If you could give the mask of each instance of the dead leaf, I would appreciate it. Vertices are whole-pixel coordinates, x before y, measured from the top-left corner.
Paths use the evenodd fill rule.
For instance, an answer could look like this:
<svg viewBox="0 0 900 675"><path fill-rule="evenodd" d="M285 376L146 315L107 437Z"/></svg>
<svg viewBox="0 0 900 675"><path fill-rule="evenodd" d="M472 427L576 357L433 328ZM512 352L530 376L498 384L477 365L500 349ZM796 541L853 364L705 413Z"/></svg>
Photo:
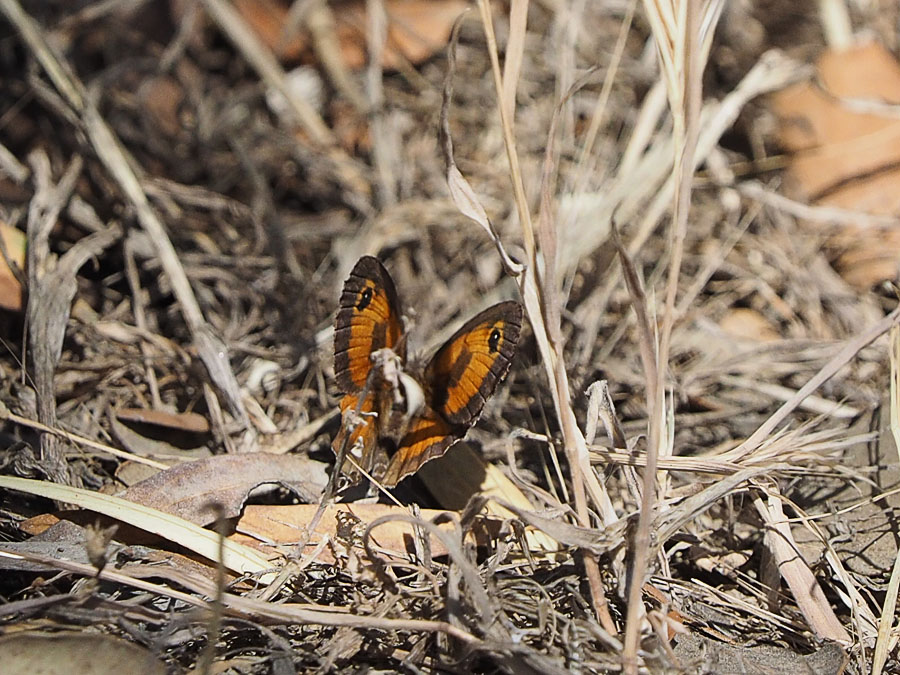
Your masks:
<svg viewBox="0 0 900 675"><path fill-rule="evenodd" d="M23 290L19 280L10 268L4 257L0 255L0 307L14 311L21 311L23 307ZM6 253L11 261L17 265L20 271L25 269L26 235L19 230L4 223L0 222L0 233Z"/></svg>
<svg viewBox="0 0 900 675"><path fill-rule="evenodd" d="M121 495L125 499L176 515L195 524L204 525L211 523L216 517L208 507L212 503L220 503L224 509L224 517L231 518L238 516L251 491L263 484L280 484L297 493L301 498L311 501L316 500L327 482L325 465L302 456L294 455L277 456L265 453L249 453L233 455L220 455L183 464L161 472L125 490Z"/></svg>
<svg viewBox="0 0 900 675"><path fill-rule="evenodd" d="M139 87L138 96L142 106L153 122L154 128L158 128L171 137L178 135L182 130L182 126L179 112L184 100L184 89L175 78L168 76L160 76L148 79Z"/></svg>
<svg viewBox="0 0 900 675"><path fill-rule="evenodd" d="M288 18L288 6L278 0L235 0L233 4L244 20L257 35L273 52L280 61L294 61L309 47L308 38L305 34L297 35L285 41L283 34Z"/></svg>
<svg viewBox="0 0 900 675"><path fill-rule="evenodd" d="M310 522L318 508L318 504L302 504L287 506L269 506L247 505L237 526L239 533L230 537L238 542L255 548L265 553L271 552L271 545L260 543L293 544L306 539L305 524ZM338 513L350 513L365 526L380 517L395 514L409 514L406 509L387 504L368 504L354 503L332 505L326 508L304 553L309 553L315 550L323 537L335 538L338 534L339 524ZM409 553L414 550L414 531L411 523L400 521L391 521L376 528L373 533L373 541L382 555L408 560ZM483 520L486 529L473 529L476 545L487 546L491 538L498 536L500 520ZM438 538L432 536L430 540L432 557L446 555L447 551ZM334 563L333 551L326 547L316 558L317 562ZM431 520L447 511L422 509L419 516L424 520ZM452 523L444 523L438 527L449 532L453 529Z"/></svg>
<svg viewBox="0 0 900 675"><path fill-rule="evenodd" d="M66 634L35 633L29 632L0 636L0 660L6 673L40 673L44 675L70 675L74 673L89 675L116 675L122 672L124 664L128 664L127 670L152 675L167 673L164 664L149 651L133 643L115 637L94 632L84 631Z"/></svg>
<svg viewBox="0 0 900 675"><path fill-rule="evenodd" d="M123 485L128 487L148 478L156 474L159 470L155 468L139 462L127 460L119 465L115 472L115 477Z"/></svg>
<svg viewBox="0 0 900 675"><path fill-rule="evenodd" d="M793 180L796 195L814 199L850 179L871 173L883 167L895 164L900 156L900 119L886 110L880 113L871 106L866 112L851 105L853 101L892 104L900 103L900 66L889 52L877 44L872 43L846 50L828 50L818 59L818 80L798 84L781 91L773 97L773 108L781 120L780 141L787 148L797 153L791 160L788 175Z"/></svg>
<svg viewBox="0 0 900 675"><path fill-rule="evenodd" d="M208 420L203 416L194 412L172 413L161 410L154 410L139 408L121 408L116 411L116 416L119 420L135 422L188 432L201 434L208 433L210 428Z"/></svg>
<svg viewBox="0 0 900 675"><path fill-rule="evenodd" d="M900 65L891 53L878 44L871 43L840 51L827 50L817 63L818 77L813 81L792 86L773 96L773 110L780 119L779 141L793 154L786 175L786 189L795 198L815 204L880 215L900 215L900 171L896 167L900 161L900 121L893 109L900 100ZM828 244L837 256L835 266L845 280L857 287L866 288L881 281L897 278L900 255L900 237L881 229L861 226L844 227Z"/></svg>
<svg viewBox="0 0 900 675"><path fill-rule="evenodd" d="M748 308L731 308L719 322L719 327L726 333L739 339L754 340L762 342L772 341L781 339L776 327L765 317L755 310Z"/></svg>
<svg viewBox="0 0 900 675"><path fill-rule="evenodd" d="M382 68L397 69L404 61L419 64L445 48L455 19L468 7L462 0L385 0L384 7L388 22L386 43L382 56ZM284 32L288 14L288 4L274 0L235 0L235 7L247 23L281 61L290 61L299 58L310 46L310 38L305 30L285 41ZM364 68L368 60L366 38L367 19L365 1L336 3L333 9L336 36L340 45L342 58L345 66L352 69Z"/></svg>
<svg viewBox="0 0 900 675"><path fill-rule="evenodd" d="M111 410L109 416L110 430L115 439L131 453L145 457L191 459L202 459L210 456L211 452L206 446L207 436L193 432L177 430L170 427L156 425L135 420L129 420L127 425Z"/></svg>
<svg viewBox="0 0 900 675"><path fill-rule="evenodd" d="M846 282L858 289L867 289L885 280L896 280L900 271L900 230L872 230L847 227L830 239L829 246L835 250L840 252L832 264ZM900 185L900 170L890 173L894 184L884 186L885 190L896 191ZM884 181L877 179L877 183L887 182L887 176L883 176Z"/></svg>

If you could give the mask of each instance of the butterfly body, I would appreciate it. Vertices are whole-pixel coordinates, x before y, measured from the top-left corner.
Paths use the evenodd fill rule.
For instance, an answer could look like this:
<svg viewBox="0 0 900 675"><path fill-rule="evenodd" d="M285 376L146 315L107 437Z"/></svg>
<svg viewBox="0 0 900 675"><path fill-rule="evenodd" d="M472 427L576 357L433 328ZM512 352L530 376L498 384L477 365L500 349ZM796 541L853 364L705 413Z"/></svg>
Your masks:
<svg viewBox="0 0 900 675"><path fill-rule="evenodd" d="M342 393L342 427L333 445L336 455L346 443L351 456L367 471L386 486L391 488L426 462L443 454L452 444L461 439L478 418L485 403L509 370L521 329L522 307L516 302L500 302L477 315L460 328L422 367L408 366L400 302L391 275L375 257L360 258L344 285L335 326L335 376ZM354 474L345 464L344 473Z"/></svg>

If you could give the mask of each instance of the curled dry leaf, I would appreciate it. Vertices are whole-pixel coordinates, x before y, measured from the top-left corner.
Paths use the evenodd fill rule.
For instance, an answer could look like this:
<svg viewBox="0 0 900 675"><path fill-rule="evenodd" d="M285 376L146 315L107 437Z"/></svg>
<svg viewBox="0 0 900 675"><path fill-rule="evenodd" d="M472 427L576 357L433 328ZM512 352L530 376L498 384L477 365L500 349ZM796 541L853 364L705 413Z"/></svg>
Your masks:
<svg viewBox="0 0 900 675"><path fill-rule="evenodd" d="M323 463L295 455L276 456L262 452L231 455L220 455L183 464L164 471L125 490L121 496L125 499L172 514L199 525L209 524L216 518L208 505L215 503L222 504L225 518L237 517L252 490L264 484L279 484L295 492L301 500L314 501L324 488L327 478Z"/></svg>

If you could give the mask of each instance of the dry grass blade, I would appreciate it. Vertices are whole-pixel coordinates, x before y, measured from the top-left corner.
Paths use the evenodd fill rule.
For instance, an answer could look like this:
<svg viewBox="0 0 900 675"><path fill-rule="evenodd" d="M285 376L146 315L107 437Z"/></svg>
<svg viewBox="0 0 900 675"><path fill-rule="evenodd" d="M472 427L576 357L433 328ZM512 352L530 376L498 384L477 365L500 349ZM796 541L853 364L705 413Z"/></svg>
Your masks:
<svg viewBox="0 0 900 675"><path fill-rule="evenodd" d="M892 625L897 618L896 609L898 594L900 590L900 550L898 550L888 585L884 603L878 625L878 632L873 656L872 671L873 675L880 675L884 668L889 653L896 647L897 641L896 629ZM895 447L900 463L900 327L893 325L890 332L890 361L891 369L890 392L890 425Z"/></svg>
<svg viewBox="0 0 900 675"><path fill-rule="evenodd" d="M157 535L182 546L212 561L217 560L221 539L214 533L175 516L109 495L40 481L4 476L0 476L0 487L36 495L66 503L71 503L92 511L111 517ZM268 560L255 551L239 544L226 540L224 544L222 563L229 569L241 574L261 574L260 583L269 583L275 575L264 571L272 568Z"/></svg>
<svg viewBox="0 0 900 675"><path fill-rule="evenodd" d="M746 455L753 452L762 442L772 434L781 422L785 420L790 413L795 410L804 399L832 377L858 354L863 348L888 331L900 320L900 308L897 308L884 318L846 342L837 354L830 360L790 399L781 406L748 438L737 447L721 456L731 461L738 461Z"/></svg>
<svg viewBox="0 0 900 675"><path fill-rule="evenodd" d="M615 522L616 516L611 501L604 487L598 481L589 463L586 443L574 415L563 353L560 322L562 300L557 286L556 269L557 234L550 211L550 178L553 172L553 144L559 109L557 105L551 125L542 174L541 219L538 234L541 244L538 248L527 204L516 148L513 127L515 83L504 83L501 76L492 19L489 6L484 0L479 0L479 7L488 45L504 140L528 261L525 273L519 281L528 316L534 331L550 386L568 457L575 502L575 510L582 525L587 526L589 522L587 491L605 523ZM594 605L604 629L612 635L617 633L608 608L605 590L596 561L590 553L584 552L584 560ZM518 19L511 24L511 30L525 32L525 22L518 13ZM524 45L524 36L511 34L509 44L515 47ZM514 63L522 56L507 52L507 59ZM513 65L509 72L516 74L518 69Z"/></svg>
<svg viewBox="0 0 900 675"><path fill-rule="evenodd" d="M631 300L631 304L637 318L640 340L639 339L641 357L647 384L646 396L648 404L648 410L653 410L653 403L656 399L656 388L658 380L658 366L656 348L655 335L651 328L646 297L632 260L624 246L614 221L611 227L613 242L618 252L624 278Z"/></svg>
<svg viewBox="0 0 900 675"><path fill-rule="evenodd" d="M675 431L665 427L667 416L664 395L668 365L671 335L675 319L675 303L682 261L700 121L701 97L701 75L704 70L712 34L722 7L721 0L700 3L645 0L644 7L653 32L674 123L673 142L674 157L672 178L674 187L673 214L670 236L672 250L668 271L665 306L658 348L655 385L648 384L648 390L654 394L649 407L649 443L648 464L644 475L641 506L636 536L632 570L632 582L629 590L623 660L626 672L633 673L637 670L637 652L643 608L641 602L641 590L649 555L650 525L656 497L656 462L659 455L670 454L671 444L666 441Z"/></svg>
<svg viewBox="0 0 900 675"><path fill-rule="evenodd" d="M459 170L455 161L452 137L450 133L449 114L453 96L453 81L456 70L456 50L461 26L466 16L465 12L454 23L447 54L448 64L443 89L439 128L439 139L447 174L447 182L451 199L460 212L482 227L489 236L497 249L507 273L514 276L520 275L524 267L508 255L499 236L489 218L474 190Z"/></svg>
<svg viewBox="0 0 900 675"><path fill-rule="evenodd" d="M106 445L78 435L28 419L10 412L4 404L0 403L0 420L8 420L16 424L25 426L46 433L53 434L71 443L81 445L112 456L131 461L162 470L169 468L166 464Z"/></svg>

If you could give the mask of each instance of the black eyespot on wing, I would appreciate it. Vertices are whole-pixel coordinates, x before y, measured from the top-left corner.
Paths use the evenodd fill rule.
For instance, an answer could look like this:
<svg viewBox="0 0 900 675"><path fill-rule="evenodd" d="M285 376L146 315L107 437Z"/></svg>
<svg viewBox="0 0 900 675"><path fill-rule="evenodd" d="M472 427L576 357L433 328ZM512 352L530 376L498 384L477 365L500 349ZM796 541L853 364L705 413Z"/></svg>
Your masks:
<svg viewBox="0 0 900 675"><path fill-rule="evenodd" d="M380 261L370 256L363 256L356 264L344 284L340 299L340 306L335 321L334 345L335 365L335 377L339 390L346 394L361 392L371 368L370 356L373 352L385 347L396 350L401 359L405 359L405 343L401 340L402 328L400 302L391 277Z"/></svg>
<svg viewBox="0 0 900 675"><path fill-rule="evenodd" d="M368 307L372 300L373 296L373 292L371 288L365 288L360 297L360 299L357 305L357 309L361 311Z"/></svg>
<svg viewBox="0 0 900 675"><path fill-rule="evenodd" d="M516 350L523 315L521 306L515 302L509 301L492 306L467 322L436 352L427 365L424 375L430 406L453 428L471 426L480 414L485 402L493 393L498 383L504 379Z"/></svg>
<svg viewBox="0 0 900 675"><path fill-rule="evenodd" d="M499 329L495 327L491 332L489 338L488 343L489 351L492 353L497 353L499 344L501 337L501 333Z"/></svg>

